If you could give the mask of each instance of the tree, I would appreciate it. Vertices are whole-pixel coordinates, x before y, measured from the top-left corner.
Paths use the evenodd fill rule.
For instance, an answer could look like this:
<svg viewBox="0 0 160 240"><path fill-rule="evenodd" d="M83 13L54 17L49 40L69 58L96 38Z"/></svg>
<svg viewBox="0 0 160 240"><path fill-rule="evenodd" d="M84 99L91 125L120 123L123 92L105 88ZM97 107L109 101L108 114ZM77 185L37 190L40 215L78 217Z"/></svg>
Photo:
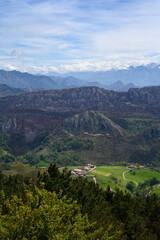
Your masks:
<svg viewBox="0 0 160 240"><path fill-rule="evenodd" d="M133 182L131 181L126 184L126 188L132 192L135 187Z"/></svg>
<svg viewBox="0 0 160 240"><path fill-rule="evenodd" d="M109 235L109 231L113 228L111 225L101 237L101 228L96 230L97 231L91 230L93 225L89 223L87 215L82 216L80 207L76 201L69 200L64 196L58 195L54 192L52 193L46 190L33 187L33 190L25 190L25 195L23 200L15 196L10 200L5 200L5 196L3 191L0 192L0 239L4 239L43 240L47 240L54 239L61 240L94 239L98 239L100 235L101 239L116 239L120 233L118 232L113 233L111 238Z"/></svg>

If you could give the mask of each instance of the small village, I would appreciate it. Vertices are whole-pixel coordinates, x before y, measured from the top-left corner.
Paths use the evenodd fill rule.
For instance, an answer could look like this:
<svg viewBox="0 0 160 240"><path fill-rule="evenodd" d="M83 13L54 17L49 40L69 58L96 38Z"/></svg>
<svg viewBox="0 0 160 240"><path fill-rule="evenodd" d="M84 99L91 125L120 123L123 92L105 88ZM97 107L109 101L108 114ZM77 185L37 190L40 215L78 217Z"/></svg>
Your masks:
<svg viewBox="0 0 160 240"><path fill-rule="evenodd" d="M84 166L83 169L76 169L72 170L72 172L71 173L75 175L84 177L93 178L94 180L95 176L93 175L88 175L87 173L94 170L96 167L96 165L88 164L86 165L88 166Z"/></svg>

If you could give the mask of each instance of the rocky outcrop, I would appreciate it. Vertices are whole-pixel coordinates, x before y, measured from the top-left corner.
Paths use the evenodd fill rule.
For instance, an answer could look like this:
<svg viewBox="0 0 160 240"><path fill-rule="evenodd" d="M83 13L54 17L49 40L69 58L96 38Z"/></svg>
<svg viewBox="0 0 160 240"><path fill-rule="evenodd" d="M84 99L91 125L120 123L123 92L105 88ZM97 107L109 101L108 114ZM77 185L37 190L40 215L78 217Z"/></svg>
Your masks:
<svg viewBox="0 0 160 240"><path fill-rule="evenodd" d="M155 87L155 86L153 87L135 88L130 89L127 94L127 99L131 102L135 104L140 104L146 106L153 106L160 105L160 86Z"/></svg>
<svg viewBox="0 0 160 240"><path fill-rule="evenodd" d="M125 131L118 125L116 124L108 118L101 113L93 111L88 111L82 114L78 114L69 119L67 119L63 122L62 126L66 129L72 131L84 132L85 131L95 133L104 132L109 133L113 135L117 134L122 135L127 135Z"/></svg>
<svg viewBox="0 0 160 240"><path fill-rule="evenodd" d="M12 118L10 118L1 125L1 132L15 133L19 133L25 137L26 142L27 142L33 139L39 134L38 127L32 123L32 125L28 122L24 120L20 120L14 117Z"/></svg>

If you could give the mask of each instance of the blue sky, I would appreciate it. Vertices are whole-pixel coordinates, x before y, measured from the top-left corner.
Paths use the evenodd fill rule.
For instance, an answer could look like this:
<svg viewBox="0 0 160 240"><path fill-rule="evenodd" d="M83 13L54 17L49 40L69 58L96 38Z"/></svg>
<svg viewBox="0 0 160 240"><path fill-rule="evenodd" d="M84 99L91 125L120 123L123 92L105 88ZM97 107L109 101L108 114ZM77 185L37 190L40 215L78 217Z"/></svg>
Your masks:
<svg viewBox="0 0 160 240"><path fill-rule="evenodd" d="M14 70L27 71L35 73L63 72L74 71L86 71L90 70L94 71L105 70L112 68L126 68L130 65L134 65L147 64L153 62L160 63L160 0L61 0L0 0L0 68L8 70Z"/></svg>

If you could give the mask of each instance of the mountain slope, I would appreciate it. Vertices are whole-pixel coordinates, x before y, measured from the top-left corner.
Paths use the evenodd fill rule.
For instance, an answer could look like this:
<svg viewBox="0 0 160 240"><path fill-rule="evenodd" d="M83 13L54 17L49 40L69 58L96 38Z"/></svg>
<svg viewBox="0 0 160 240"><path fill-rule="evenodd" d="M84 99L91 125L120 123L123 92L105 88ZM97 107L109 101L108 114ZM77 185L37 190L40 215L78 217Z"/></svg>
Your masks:
<svg viewBox="0 0 160 240"><path fill-rule="evenodd" d="M66 129L68 130L75 131L80 133L85 131L93 133L97 133L102 131L103 132L110 133L113 135L117 135L115 134L122 135L126 135L126 133L123 129L108 118L101 113L93 111L88 111L86 112L81 114L75 115L71 118L64 121L62 126Z"/></svg>
<svg viewBox="0 0 160 240"><path fill-rule="evenodd" d="M13 95L17 95L21 94L26 93L26 91L22 89L18 88L13 88L5 84L0 84L0 97L4 97Z"/></svg>

